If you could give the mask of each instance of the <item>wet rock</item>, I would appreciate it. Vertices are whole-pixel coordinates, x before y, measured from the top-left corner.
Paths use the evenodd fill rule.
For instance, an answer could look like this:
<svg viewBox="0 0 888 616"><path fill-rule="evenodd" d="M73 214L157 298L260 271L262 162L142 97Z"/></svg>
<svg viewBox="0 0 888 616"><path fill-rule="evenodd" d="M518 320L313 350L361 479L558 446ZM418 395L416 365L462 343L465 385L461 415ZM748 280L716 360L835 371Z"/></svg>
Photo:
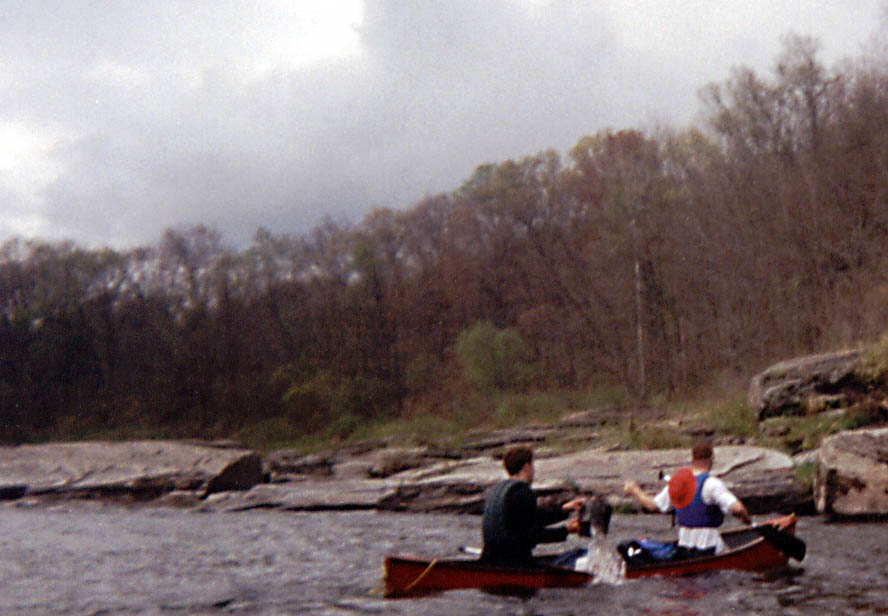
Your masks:
<svg viewBox="0 0 888 616"><path fill-rule="evenodd" d="M337 478L361 479L368 478L384 478L397 473L408 470L430 465L437 460L438 452L425 447L417 448L385 448L363 452L358 455L338 454L331 467L332 474Z"/></svg>
<svg viewBox="0 0 888 616"><path fill-rule="evenodd" d="M328 476L333 474L333 463L332 456L323 453L305 454L291 450L282 450L271 453L266 457L264 466L265 470L272 478L282 475L301 475Z"/></svg>
<svg viewBox="0 0 888 616"><path fill-rule="evenodd" d="M371 467L368 472L369 477L374 478L384 478L400 472L422 466L426 460L426 450L423 448L390 448L380 452L375 463Z"/></svg>
<svg viewBox="0 0 888 616"><path fill-rule="evenodd" d="M247 489L262 480L261 459L255 452L227 444L216 446L212 443L163 441L100 442L86 442L0 447L0 476L9 485L25 485L27 495L42 495L91 497L122 497L140 500L149 500L174 490L194 491L206 494L222 490Z"/></svg>
<svg viewBox="0 0 888 616"><path fill-rule="evenodd" d="M260 484L245 492L227 492L213 495L202 501L197 510L202 511L241 511L255 509L281 509L295 511L361 510L377 508L378 503L394 490L394 487L380 480L359 480L353 479L332 481L312 479L279 484Z"/></svg>
<svg viewBox="0 0 888 616"><path fill-rule="evenodd" d="M154 505L177 508L191 508L196 507L202 502L202 496L199 492L184 490L174 490L161 496L153 502Z"/></svg>
<svg viewBox="0 0 888 616"><path fill-rule="evenodd" d="M858 386L854 377L854 369L860 356L861 350L846 351L808 356L781 362L770 367L752 378L748 392L748 401L761 419L789 413L814 412L831 408L842 402L842 388L848 387L854 388Z"/></svg>
<svg viewBox="0 0 888 616"><path fill-rule="evenodd" d="M841 516L888 516L888 428L858 430L840 433L824 439L821 445L817 467L814 477L814 500L818 512Z"/></svg>
<svg viewBox="0 0 888 616"><path fill-rule="evenodd" d="M246 490L259 483L263 480L262 458L255 452L246 452L241 455L237 456L228 463L217 473L210 477L206 483L204 493L208 495L217 492Z"/></svg>
<svg viewBox="0 0 888 616"><path fill-rule="evenodd" d="M398 486L395 490L379 501L377 506L380 510L395 511L420 512L424 513L435 512L481 514L483 508L484 494L488 486L475 484L440 482L430 482L425 484L404 485Z"/></svg>

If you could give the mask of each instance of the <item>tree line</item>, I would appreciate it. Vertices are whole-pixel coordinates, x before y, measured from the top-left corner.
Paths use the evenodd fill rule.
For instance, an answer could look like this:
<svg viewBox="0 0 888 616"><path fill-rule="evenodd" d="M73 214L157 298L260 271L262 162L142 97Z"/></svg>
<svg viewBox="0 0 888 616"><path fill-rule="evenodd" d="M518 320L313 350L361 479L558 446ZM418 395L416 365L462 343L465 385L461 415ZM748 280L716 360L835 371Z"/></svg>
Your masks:
<svg viewBox="0 0 888 616"><path fill-rule="evenodd" d="M818 43L809 37L788 36L769 76L742 67L700 91L705 124L680 130L605 130L583 138L564 156L552 151L480 166L460 187L401 209L376 209L355 225L326 221L304 235L259 230L247 249L231 249L213 229L168 230L156 245L117 251L15 238L0 246L0 436L6 443L106 433L220 437L266 421L308 434L333 427L347 432L357 422L374 417L443 412L467 389L580 389L616 383L638 397L688 391L722 374L747 375L780 357L860 343L881 334L888 312L888 68L867 56L829 70L818 60Z"/></svg>

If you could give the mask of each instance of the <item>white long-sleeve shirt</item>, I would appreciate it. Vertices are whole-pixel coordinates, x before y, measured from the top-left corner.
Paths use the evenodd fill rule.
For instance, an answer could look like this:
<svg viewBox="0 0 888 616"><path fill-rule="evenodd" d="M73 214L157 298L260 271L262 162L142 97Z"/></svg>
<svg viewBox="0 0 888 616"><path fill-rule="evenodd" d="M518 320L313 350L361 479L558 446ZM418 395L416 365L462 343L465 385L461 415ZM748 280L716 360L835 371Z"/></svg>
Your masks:
<svg viewBox="0 0 888 616"><path fill-rule="evenodd" d="M678 545L686 548L708 549L715 546L717 554L725 549L725 545L717 528L704 527L700 528L693 528L680 526L678 534ZM725 515L728 515L731 507L738 499L726 486L723 481L709 474L702 487L701 498L705 505L717 505ZM654 501L659 510L665 513L674 509L669 497L668 484L654 497ZM694 472L694 477L698 476L701 472Z"/></svg>

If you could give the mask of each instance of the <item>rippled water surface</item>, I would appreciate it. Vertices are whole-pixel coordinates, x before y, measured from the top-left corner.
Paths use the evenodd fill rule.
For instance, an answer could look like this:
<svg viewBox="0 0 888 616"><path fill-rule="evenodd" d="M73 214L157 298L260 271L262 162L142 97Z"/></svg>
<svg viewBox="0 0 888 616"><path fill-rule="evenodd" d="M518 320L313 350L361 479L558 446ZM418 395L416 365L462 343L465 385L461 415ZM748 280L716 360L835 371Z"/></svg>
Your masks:
<svg viewBox="0 0 888 616"><path fill-rule="evenodd" d="M27 509L11 506L0 509L3 557L0 564L0 614L460 614L635 614L660 615L731 614L876 614L888 613L888 526L881 524L828 525L815 518L802 518L797 532L808 543L808 557L796 570L772 580L744 573L724 572L679 579L670 578L627 581L621 584L594 584L585 588L544 590L528 600L488 595L478 591L456 591L416 600L385 600L372 593L381 580L382 557L390 552L437 556L453 556L460 544L478 545L480 519L472 516L359 513L304 513L257 511L233 514L205 514L163 509L131 509L105 505L81 504ZM615 516L610 526L613 540L645 533L669 534L668 518L648 516Z"/></svg>

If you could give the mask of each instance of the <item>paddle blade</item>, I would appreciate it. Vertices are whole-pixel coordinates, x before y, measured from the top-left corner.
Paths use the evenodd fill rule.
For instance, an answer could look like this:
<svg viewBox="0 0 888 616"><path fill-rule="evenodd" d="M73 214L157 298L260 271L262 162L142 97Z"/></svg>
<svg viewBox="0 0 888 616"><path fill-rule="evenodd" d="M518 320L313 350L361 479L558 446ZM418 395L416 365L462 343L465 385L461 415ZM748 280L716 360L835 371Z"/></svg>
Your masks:
<svg viewBox="0 0 888 616"><path fill-rule="evenodd" d="M806 545L804 541L793 535L780 530L770 525L765 524L760 526L752 526L755 530L778 549L790 557L798 561L802 561L806 554Z"/></svg>

